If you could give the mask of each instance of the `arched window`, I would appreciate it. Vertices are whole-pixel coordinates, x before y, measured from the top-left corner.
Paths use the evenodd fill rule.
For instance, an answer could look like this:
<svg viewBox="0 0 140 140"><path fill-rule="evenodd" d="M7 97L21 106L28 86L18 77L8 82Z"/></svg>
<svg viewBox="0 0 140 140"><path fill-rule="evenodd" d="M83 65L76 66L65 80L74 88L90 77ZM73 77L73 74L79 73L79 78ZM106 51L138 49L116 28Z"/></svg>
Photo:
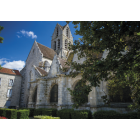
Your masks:
<svg viewBox="0 0 140 140"><path fill-rule="evenodd" d="M71 44L71 43L69 40L69 48Z"/></svg>
<svg viewBox="0 0 140 140"><path fill-rule="evenodd" d="M68 36L68 32L69 28L67 26L66 33L67 38Z"/></svg>
<svg viewBox="0 0 140 140"><path fill-rule="evenodd" d="M66 38L65 43L65 48L67 48L67 47L68 42Z"/></svg>
<svg viewBox="0 0 140 140"><path fill-rule="evenodd" d="M32 102L36 103L37 99L37 87L36 87L32 97Z"/></svg>
<svg viewBox="0 0 140 140"><path fill-rule="evenodd" d="M57 29L57 37L58 35L58 27Z"/></svg>
<svg viewBox="0 0 140 140"><path fill-rule="evenodd" d="M60 48L60 39L58 39L58 48Z"/></svg>
<svg viewBox="0 0 140 140"><path fill-rule="evenodd" d="M77 82L77 83L74 88L75 91L82 91L82 87L80 86L80 82ZM88 96L84 95L80 95L86 100L84 101L88 102Z"/></svg>
<svg viewBox="0 0 140 140"><path fill-rule="evenodd" d="M131 92L130 87L129 86L125 86L127 87L123 88L123 95L122 96L120 95L110 96L111 103L112 102L124 102L122 103L132 102L132 100L130 96Z"/></svg>
<svg viewBox="0 0 140 140"><path fill-rule="evenodd" d="M58 85L56 83L52 88L50 94L50 102L58 102Z"/></svg>
<svg viewBox="0 0 140 140"><path fill-rule="evenodd" d="M54 41L54 50L56 50L56 41Z"/></svg>

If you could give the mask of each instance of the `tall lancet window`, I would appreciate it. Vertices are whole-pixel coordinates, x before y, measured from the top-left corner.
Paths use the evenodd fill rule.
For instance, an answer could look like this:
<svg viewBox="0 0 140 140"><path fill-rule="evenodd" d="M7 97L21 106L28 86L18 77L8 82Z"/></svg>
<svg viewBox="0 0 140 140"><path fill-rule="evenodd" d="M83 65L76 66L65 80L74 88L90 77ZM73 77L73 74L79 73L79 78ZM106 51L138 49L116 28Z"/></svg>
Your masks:
<svg viewBox="0 0 140 140"><path fill-rule="evenodd" d="M57 37L58 35L58 27L57 29Z"/></svg>
<svg viewBox="0 0 140 140"><path fill-rule="evenodd" d="M65 43L65 48L67 48L67 47L68 42L66 38Z"/></svg>
<svg viewBox="0 0 140 140"><path fill-rule="evenodd" d="M69 40L69 48L71 44L71 43Z"/></svg>
<svg viewBox="0 0 140 140"><path fill-rule="evenodd" d="M58 50L60 47L60 39L58 39Z"/></svg>
<svg viewBox="0 0 140 140"><path fill-rule="evenodd" d="M67 38L68 36L68 32L69 28L67 26L66 33Z"/></svg>
<svg viewBox="0 0 140 140"><path fill-rule="evenodd" d="M54 41L54 50L56 50L56 41Z"/></svg>

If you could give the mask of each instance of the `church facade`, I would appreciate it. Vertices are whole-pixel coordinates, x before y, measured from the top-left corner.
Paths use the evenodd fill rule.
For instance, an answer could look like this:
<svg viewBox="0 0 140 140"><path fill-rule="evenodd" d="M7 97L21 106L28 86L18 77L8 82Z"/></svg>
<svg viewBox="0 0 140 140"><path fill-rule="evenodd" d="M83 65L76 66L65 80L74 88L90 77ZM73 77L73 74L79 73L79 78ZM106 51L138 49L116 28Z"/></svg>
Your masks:
<svg viewBox="0 0 140 140"><path fill-rule="evenodd" d="M36 108L55 108L60 109L67 108L71 108L73 103L72 98L67 88L74 89L78 83L81 78L80 73L77 77L73 78L68 76L71 70L72 69L64 64L70 59L79 63L83 63L86 58L83 58L79 60L77 54L73 55L71 51L68 50L68 45L73 44L73 39L68 23L64 26L57 24L54 30L52 37L51 44L51 49L39 43L35 40L27 59L25 67L21 70L22 80L21 88L20 105L21 107ZM85 109L90 110L94 112L98 110L114 110L120 112L125 112L129 111L127 107L128 103L114 103L109 107L105 105L101 97L107 93L108 93L107 86L107 81L100 81L100 87L93 87L91 91L88 96L87 102L78 109ZM105 50L101 57L106 59L108 52ZM63 68L67 68L67 72L62 70Z"/></svg>

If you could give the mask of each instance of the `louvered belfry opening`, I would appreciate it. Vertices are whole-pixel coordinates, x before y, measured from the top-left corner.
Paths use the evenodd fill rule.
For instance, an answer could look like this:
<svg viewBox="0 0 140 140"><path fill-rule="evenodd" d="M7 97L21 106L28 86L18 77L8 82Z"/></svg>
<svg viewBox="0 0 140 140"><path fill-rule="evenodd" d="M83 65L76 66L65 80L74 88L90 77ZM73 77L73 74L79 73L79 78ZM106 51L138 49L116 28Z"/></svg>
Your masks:
<svg viewBox="0 0 140 140"><path fill-rule="evenodd" d="M33 97L32 100L35 104L36 103L37 97L37 86L36 88L32 97Z"/></svg>
<svg viewBox="0 0 140 140"><path fill-rule="evenodd" d="M58 102L58 85L56 83L52 88L50 94L50 102Z"/></svg>
<svg viewBox="0 0 140 140"><path fill-rule="evenodd" d="M80 83L81 82L79 82L75 85L74 90L79 91L81 90L82 91L82 87L80 86ZM82 94L81 96L84 98L85 98L86 102L88 102L88 96ZM81 88L80 88L78 87L81 87Z"/></svg>

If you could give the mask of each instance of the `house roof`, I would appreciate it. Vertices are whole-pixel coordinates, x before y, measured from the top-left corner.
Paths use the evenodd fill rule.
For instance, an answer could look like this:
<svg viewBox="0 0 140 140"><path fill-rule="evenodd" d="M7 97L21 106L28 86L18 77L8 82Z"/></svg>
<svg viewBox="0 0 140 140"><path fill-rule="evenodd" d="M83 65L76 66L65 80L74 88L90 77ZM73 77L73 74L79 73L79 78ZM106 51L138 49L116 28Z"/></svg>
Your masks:
<svg viewBox="0 0 140 140"><path fill-rule="evenodd" d="M43 57L53 60L54 56L56 53L53 49L47 47L37 42L37 44L39 48L43 55Z"/></svg>
<svg viewBox="0 0 140 140"><path fill-rule="evenodd" d="M21 76L20 72L17 70L16 70L5 68L2 67L2 69L0 69L0 73L7 74L16 75Z"/></svg>
<svg viewBox="0 0 140 140"><path fill-rule="evenodd" d="M38 67L36 67L39 72L40 72L42 76L46 76L48 73L44 70Z"/></svg>

